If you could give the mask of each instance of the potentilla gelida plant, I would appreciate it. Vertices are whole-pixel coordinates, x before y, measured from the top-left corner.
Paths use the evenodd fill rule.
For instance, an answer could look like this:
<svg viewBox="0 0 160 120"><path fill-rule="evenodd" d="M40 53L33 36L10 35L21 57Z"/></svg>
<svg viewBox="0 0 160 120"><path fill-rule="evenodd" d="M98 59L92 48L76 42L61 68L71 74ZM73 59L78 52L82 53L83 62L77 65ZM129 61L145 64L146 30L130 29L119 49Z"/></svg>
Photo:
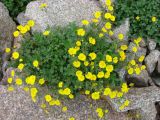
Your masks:
<svg viewBox="0 0 160 120"><path fill-rule="evenodd" d="M106 6L109 10L106 12L100 11L96 11L91 21L86 20L82 20L82 24L80 27L74 24L71 24L65 27L59 27L52 29L48 29L41 33L35 33L29 38L25 38L22 42L21 48L17 51L13 50L12 57L11 59L13 60L11 65L17 68L22 74L22 78L17 78L15 84L22 85L23 81L30 87L24 90L30 90L31 96L33 101L36 102L36 97L39 90L33 85L37 84L41 86L46 84L54 94L57 94L68 98L73 99L75 95L81 94L85 94L89 96L94 100L99 100L103 96L108 96L112 99L117 97L123 99L123 95L129 91L128 85L119 76L118 72L121 68L125 68L128 72L128 74L140 74L142 70L144 70L146 66L139 66L135 60L128 61L126 52L128 48L127 44L122 44L124 37L124 35L120 33L117 39L111 39L114 33L112 30L112 24L115 22L116 18L113 14L114 9L112 4L110 0L106 0ZM18 37L21 35L25 35L35 24L34 20L29 20L27 24L23 26L21 25L18 26L16 31L13 33L14 37ZM49 105L60 105L61 103L58 99L54 99L50 94L46 94L44 98ZM132 48L132 53L130 54L135 54L139 45L141 39L140 37L134 40L136 46ZM119 109L124 109L124 107L128 106L130 102L129 100L125 100L125 102L121 105ZM7 79L10 85L14 76L15 71L11 71L11 77ZM144 56L139 57L139 62L143 62ZM10 48L6 48L6 53L10 53ZM44 2L42 7L48 7ZM98 115L102 117L103 113Z"/></svg>

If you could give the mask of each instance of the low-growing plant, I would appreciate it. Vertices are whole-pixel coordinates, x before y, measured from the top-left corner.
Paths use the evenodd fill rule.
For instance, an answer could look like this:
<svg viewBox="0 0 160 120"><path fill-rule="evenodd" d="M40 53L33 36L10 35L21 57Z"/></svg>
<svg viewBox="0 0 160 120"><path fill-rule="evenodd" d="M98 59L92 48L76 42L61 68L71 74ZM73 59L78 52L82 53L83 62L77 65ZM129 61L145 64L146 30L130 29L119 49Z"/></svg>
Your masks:
<svg viewBox="0 0 160 120"><path fill-rule="evenodd" d="M115 10L114 13L116 17L116 21L115 24L116 26L122 24L123 22L126 18L129 18L130 24L130 37L135 38L140 36L144 38L151 38L157 40L157 42L160 42L160 13L160 1L158 0L116 0L114 6Z"/></svg>

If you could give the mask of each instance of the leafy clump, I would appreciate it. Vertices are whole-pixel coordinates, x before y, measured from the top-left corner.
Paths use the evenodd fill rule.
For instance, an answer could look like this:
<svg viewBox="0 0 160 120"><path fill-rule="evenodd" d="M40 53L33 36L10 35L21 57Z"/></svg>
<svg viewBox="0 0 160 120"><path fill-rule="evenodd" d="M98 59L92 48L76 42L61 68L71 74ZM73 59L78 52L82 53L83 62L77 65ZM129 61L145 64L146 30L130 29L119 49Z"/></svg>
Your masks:
<svg viewBox="0 0 160 120"><path fill-rule="evenodd" d="M2 4L3 2L4 4L8 9L11 16L15 19L19 13L25 10L26 6L29 2L34 1L32 0L1 0Z"/></svg>
<svg viewBox="0 0 160 120"><path fill-rule="evenodd" d="M127 18L129 18L130 22L130 38L131 36L134 38L141 36L141 37L146 38L151 38L157 40L157 42L160 42L160 28L159 30L160 24L160 5L160 1L158 0L118 0L116 1L115 2L115 11L114 13L116 17L116 20L115 25L119 25Z"/></svg>

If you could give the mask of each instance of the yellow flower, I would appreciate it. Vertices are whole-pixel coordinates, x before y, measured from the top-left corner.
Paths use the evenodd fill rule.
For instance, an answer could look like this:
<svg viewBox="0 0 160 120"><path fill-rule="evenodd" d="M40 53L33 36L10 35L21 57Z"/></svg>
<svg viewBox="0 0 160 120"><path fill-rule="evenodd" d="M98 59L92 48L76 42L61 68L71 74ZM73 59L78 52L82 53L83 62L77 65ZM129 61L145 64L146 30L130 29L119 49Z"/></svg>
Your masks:
<svg viewBox="0 0 160 120"><path fill-rule="evenodd" d="M118 33L118 38L119 40L123 40L124 36L121 32L119 35Z"/></svg>
<svg viewBox="0 0 160 120"><path fill-rule="evenodd" d="M66 112L67 111L67 107L65 105L62 109L63 112Z"/></svg>
<svg viewBox="0 0 160 120"><path fill-rule="evenodd" d="M69 48L68 52L70 56L71 55L75 55L77 51L75 48Z"/></svg>
<svg viewBox="0 0 160 120"><path fill-rule="evenodd" d="M85 76L81 75L79 75L78 78L78 80L82 82L83 81L85 80Z"/></svg>
<svg viewBox="0 0 160 120"><path fill-rule="evenodd" d="M16 31L13 33L14 37L18 37L20 33L18 32L20 31Z"/></svg>
<svg viewBox="0 0 160 120"><path fill-rule="evenodd" d="M97 79L96 75L92 74L92 75L90 79L90 80L95 81Z"/></svg>
<svg viewBox="0 0 160 120"><path fill-rule="evenodd" d="M68 95L72 92L71 91L69 88L65 88L63 92L65 96L66 95Z"/></svg>
<svg viewBox="0 0 160 120"><path fill-rule="evenodd" d="M30 30L30 26L28 25L23 26L27 29L28 32Z"/></svg>
<svg viewBox="0 0 160 120"><path fill-rule="evenodd" d="M96 44L96 40L94 38L90 37L89 38L89 43L95 45Z"/></svg>
<svg viewBox="0 0 160 120"><path fill-rule="evenodd" d="M154 15L152 18L152 22L156 22L157 20L157 19Z"/></svg>
<svg viewBox="0 0 160 120"><path fill-rule="evenodd" d="M79 39L76 43L76 44L78 47L81 46L81 41Z"/></svg>
<svg viewBox="0 0 160 120"><path fill-rule="evenodd" d="M100 69L101 68L105 68L106 66L106 65L105 61L100 61L99 64Z"/></svg>
<svg viewBox="0 0 160 120"><path fill-rule="evenodd" d="M13 52L12 54L12 58L16 60L17 59L19 58L19 53L17 52Z"/></svg>
<svg viewBox="0 0 160 120"><path fill-rule="evenodd" d="M45 3L43 3L38 7L42 9L47 7L47 4Z"/></svg>
<svg viewBox="0 0 160 120"><path fill-rule="evenodd" d="M74 117L70 117L69 120L75 120L75 118Z"/></svg>
<svg viewBox="0 0 160 120"><path fill-rule="evenodd" d="M122 110L126 107L123 105L122 105L118 108L121 110Z"/></svg>
<svg viewBox="0 0 160 120"><path fill-rule="evenodd" d="M87 89L85 92L86 95L89 95L90 93L89 89L88 91Z"/></svg>
<svg viewBox="0 0 160 120"><path fill-rule="evenodd" d="M77 30L77 35L82 36L86 35L85 34L85 30L82 28L81 28Z"/></svg>
<svg viewBox="0 0 160 120"><path fill-rule="evenodd" d="M140 18L139 15L138 17L137 15L136 20L138 20L139 22Z"/></svg>
<svg viewBox="0 0 160 120"><path fill-rule="evenodd" d="M113 59L113 63L118 63L118 57L114 57Z"/></svg>
<svg viewBox="0 0 160 120"><path fill-rule="evenodd" d="M105 35L102 33L101 33L99 34L99 38L101 38Z"/></svg>
<svg viewBox="0 0 160 120"><path fill-rule="evenodd" d="M10 48L6 48L5 51L7 53L8 53L12 50Z"/></svg>
<svg viewBox="0 0 160 120"><path fill-rule="evenodd" d="M58 85L59 88L62 88L63 86L63 82L59 82Z"/></svg>
<svg viewBox="0 0 160 120"><path fill-rule="evenodd" d="M127 50L128 46L127 48L127 45L121 45L121 49L123 50Z"/></svg>
<svg viewBox="0 0 160 120"><path fill-rule="evenodd" d="M73 99L74 97L73 93L72 95L71 93L69 96L70 99Z"/></svg>
<svg viewBox="0 0 160 120"><path fill-rule="evenodd" d="M100 21L97 19L92 19L93 24L94 23L98 23Z"/></svg>
<svg viewBox="0 0 160 120"><path fill-rule="evenodd" d="M133 47L132 50L132 51L136 53L137 51L137 47Z"/></svg>
<svg viewBox="0 0 160 120"><path fill-rule="evenodd" d="M84 65L87 66L89 65L89 62L88 61L84 61Z"/></svg>
<svg viewBox="0 0 160 120"><path fill-rule="evenodd" d="M39 66L39 62L36 60L33 61L33 66L37 68Z"/></svg>
<svg viewBox="0 0 160 120"><path fill-rule="evenodd" d="M105 88L104 93L102 93L106 96L107 96L111 93L111 89L109 88Z"/></svg>
<svg viewBox="0 0 160 120"><path fill-rule="evenodd" d="M143 62L143 61L145 57L146 56L141 56L138 60L139 62Z"/></svg>
<svg viewBox="0 0 160 120"><path fill-rule="evenodd" d="M89 54L89 57L92 59L90 60L94 60L96 57L97 56L96 53L93 52Z"/></svg>
<svg viewBox="0 0 160 120"><path fill-rule="evenodd" d="M106 4L107 6L111 6L111 0L106 0Z"/></svg>
<svg viewBox="0 0 160 120"><path fill-rule="evenodd" d="M105 27L103 27L102 30L102 32L106 33L107 31Z"/></svg>
<svg viewBox="0 0 160 120"><path fill-rule="evenodd" d="M86 72L88 73L84 76L88 79L91 79L92 75L92 73L90 72Z"/></svg>
<svg viewBox="0 0 160 120"><path fill-rule="evenodd" d="M101 11L97 11L94 13L94 17L97 19L101 17Z"/></svg>
<svg viewBox="0 0 160 120"><path fill-rule="evenodd" d="M112 56L108 55L106 55L106 61L108 62L112 62Z"/></svg>
<svg viewBox="0 0 160 120"><path fill-rule="evenodd" d="M98 100L100 97L100 93L99 92L95 92L91 94L92 99L94 100Z"/></svg>
<svg viewBox="0 0 160 120"><path fill-rule="evenodd" d="M20 30L24 27L22 25L18 25L17 28L19 30Z"/></svg>
<svg viewBox="0 0 160 120"><path fill-rule="evenodd" d="M135 64L136 66L136 61L135 60L131 60L130 63L130 64L134 66Z"/></svg>
<svg viewBox="0 0 160 120"><path fill-rule="evenodd" d="M15 73L15 71L13 69L11 72L11 76L14 77Z"/></svg>
<svg viewBox="0 0 160 120"><path fill-rule="evenodd" d="M107 73L108 72L112 72L114 69L113 65L107 65L106 68Z"/></svg>
<svg viewBox="0 0 160 120"><path fill-rule="evenodd" d="M22 64L21 62L18 66L19 71L20 70L23 70L24 66L23 62Z"/></svg>
<svg viewBox="0 0 160 120"><path fill-rule="evenodd" d="M106 72L104 78L106 78L106 79L110 77L110 72Z"/></svg>
<svg viewBox="0 0 160 120"><path fill-rule="evenodd" d="M46 104L41 104L41 108L46 108Z"/></svg>
<svg viewBox="0 0 160 120"><path fill-rule="evenodd" d="M138 76L141 72L141 69L137 67L135 68L135 72Z"/></svg>
<svg viewBox="0 0 160 120"><path fill-rule="evenodd" d="M114 22L115 20L115 16L112 15L110 18L110 20Z"/></svg>
<svg viewBox="0 0 160 120"><path fill-rule="evenodd" d="M27 26L28 25L31 27L33 27L35 24L34 20L30 20L27 22Z"/></svg>
<svg viewBox="0 0 160 120"><path fill-rule="evenodd" d="M36 78L36 76L34 75L32 75L28 77L27 76L26 80L25 80L28 85L34 85Z"/></svg>
<svg viewBox="0 0 160 120"><path fill-rule="evenodd" d="M133 68L129 68L128 70L128 74L131 74L129 75L133 74L134 71Z"/></svg>
<svg viewBox="0 0 160 120"><path fill-rule="evenodd" d="M105 25L106 30L107 29L111 29L112 26L110 22L107 22Z"/></svg>
<svg viewBox="0 0 160 120"><path fill-rule="evenodd" d="M45 95L45 98L46 102L50 102L52 99L51 95Z"/></svg>
<svg viewBox="0 0 160 120"><path fill-rule="evenodd" d="M141 70L143 70L147 68L145 67L147 66L143 65L141 66Z"/></svg>
<svg viewBox="0 0 160 120"><path fill-rule="evenodd" d="M22 79L18 78L16 80L16 84L18 85L22 85Z"/></svg>
<svg viewBox="0 0 160 120"><path fill-rule="evenodd" d="M24 59L19 59L19 62L22 62L23 60Z"/></svg>
<svg viewBox="0 0 160 120"><path fill-rule="evenodd" d="M116 98L117 94L117 91L112 91L111 93L110 91L109 97L112 99Z"/></svg>
<svg viewBox="0 0 160 120"><path fill-rule="evenodd" d="M78 70L77 72L76 70L76 76L78 76L82 75L82 71Z"/></svg>
<svg viewBox="0 0 160 120"><path fill-rule="evenodd" d="M99 78L103 78L104 76L104 72L102 71L100 72L98 72L97 77Z"/></svg>
<svg viewBox="0 0 160 120"><path fill-rule="evenodd" d="M79 61L74 61L73 64L74 67L79 68L81 64Z"/></svg>
<svg viewBox="0 0 160 120"><path fill-rule="evenodd" d="M89 21L87 20L82 20L82 24L84 25L88 25L89 23Z"/></svg>
<svg viewBox="0 0 160 120"><path fill-rule="evenodd" d="M124 107L125 105L127 107L130 103L129 99L128 101L127 99L124 103Z"/></svg>
<svg viewBox="0 0 160 120"><path fill-rule="evenodd" d="M113 11L113 6L108 6L108 10L111 11Z"/></svg>
<svg viewBox="0 0 160 120"><path fill-rule="evenodd" d="M39 84L42 85L46 82L45 81L44 78L40 78L42 79L39 79Z"/></svg>
<svg viewBox="0 0 160 120"><path fill-rule="evenodd" d="M105 16L103 16L107 19L108 19L112 16L111 15L110 13L105 13Z"/></svg>
<svg viewBox="0 0 160 120"><path fill-rule="evenodd" d="M7 81L10 85L12 83L13 79L11 77L7 79Z"/></svg>
<svg viewBox="0 0 160 120"><path fill-rule="evenodd" d="M44 37L45 36L48 36L50 33L51 32L47 30L43 32Z"/></svg>
<svg viewBox="0 0 160 120"><path fill-rule="evenodd" d="M127 93L129 90L128 85L125 83L123 83L121 89L121 90L123 93Z"/></svg>
<svg viewBox="0 0 160 120"><path fill-rule="evenodd" d="M85 61L86 59L86 55L82 53L81 52L78 56L78 59L82 61Z"/></svg>
<svg viewBox="0 0 160 120"><path fill-rule="evenodd" d="M113 36L113 34L114 34L112 30L109 31L109 36Z"/></svg>
<svg viewBox="0 0 160 120"><path fill-rule="evenodd" d="M36 102L36 96L38 91L37 88L31 88L30 92L33 102Z"/></svg>
<svg viewBox="0 0 160 120"><path fill-rule="evenodd" d="M29 88L28 87L24 87L23 90L27 92L29 91Z"/></svg>
<svg viewBox="0 0 160 120"><path fill-rule="evenodd" d="M9 86L7 90L9 91L13 91L14 89L14 87L10 86Z"/></svg>
<svg viewBox="0 0 160 120"><path fill-rule="evenodd" d="M117 97L120 98L124 95L123 94L122 92L117 92Z"/></svg>

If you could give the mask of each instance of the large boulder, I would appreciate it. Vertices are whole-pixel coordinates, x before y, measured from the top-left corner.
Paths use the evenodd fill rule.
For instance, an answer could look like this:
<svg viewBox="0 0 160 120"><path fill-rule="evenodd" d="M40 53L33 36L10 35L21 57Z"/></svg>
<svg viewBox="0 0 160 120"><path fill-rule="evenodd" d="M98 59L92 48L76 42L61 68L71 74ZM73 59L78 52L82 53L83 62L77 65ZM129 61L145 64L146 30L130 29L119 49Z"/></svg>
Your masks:
<svg viewBox="0 0 160 120"><path fill-rule="evenodd" d="M77 21L75 22L80 23L81 21L81 20L85 19L90 21L93 17L93 13L98 10L100 10L100 6L97 1L83 0L71 0L73 1L67 0L37 0L39 1L34 1L29 3L27 6L24 17L25 16L28 20L29 19L35 20L36 24L34 28L33 27L33 31L42 31L46 29L47 27L51 27L59 25L65 25L71 22ZM47 7L42 9L40 6L42 3L46 3L47 5Z"/></svg>
<svg viewBox="0 0 160 120"><path fill-rule="evenodd" d="M7 57L5 53L4 54L4 49L7 47L11 47L14 37L13 39L13 32L14 32L16 28L16 24L15 23L9 15L9 13L6 7L0 2L0 73L2 70L2 65L5 60L6 62Z"/></svg>
<svg viewBox="0 0 160 120"><path fill-rule="evenodd" d="M160 101L160 91L159 93L160 88L159 88L155 86L149 86L151 87L137 88L131 88L129 92L122 97L124 98L118 98L112 99L109 97L104 97L104 99L108 100L108 101L113 109L118 112L125 112L129 110L132 111L138 111L140 115L142 120L155 120L157 113L157 111L155 107L155 103ZM129 106L128 106L121 110L119 108L124 102L125 100L129 100L130 102Z"/></svg>
<svg viewBox="0 0 160 120"><path fill-rule="evenodd" d="M108 109L110 111L106 114L104 114L104 116L102 120L132 120L131 117L129 119L127 112L123 113L120 113L116 112L110 108L109 104L103 100L97 101L93 101L85 96L81 95L73 100L69 100L65 99L62 104L68 108L67 112L62 112L61 108L63 107L61 105L60 107L54 106L48 106L47 104L47 108L46 110L50 113L46 114L44 110L40 107L42 103L45 103L45 101L41 101L45 98L42 98L43 94L42 96L37 98L37 102L33 103L30 96L29 92L25 92L23 89L24 86L19 87L13 85L14 91L9 91L7 90L7 86L1 86L0 84L0 92L1 90L0 99L0 116L1 120L67 120L71 117L73 116L76 120L89 120L87 119L93 120L97 120L99 119L96 113L96 109L101 106L104 110ZM48 89L43 87L44 91L42 93Z"/></svg>
<svg viewBox="0 0 160 120"><path fill-rule="evenodd" d="M9 47L10 47L12 42L13 42L13 33L16 28L16 24L15 23L9 15L9 13L6 7L0 2L0 50L2 50L3 52L4 48Z"/></svg>

